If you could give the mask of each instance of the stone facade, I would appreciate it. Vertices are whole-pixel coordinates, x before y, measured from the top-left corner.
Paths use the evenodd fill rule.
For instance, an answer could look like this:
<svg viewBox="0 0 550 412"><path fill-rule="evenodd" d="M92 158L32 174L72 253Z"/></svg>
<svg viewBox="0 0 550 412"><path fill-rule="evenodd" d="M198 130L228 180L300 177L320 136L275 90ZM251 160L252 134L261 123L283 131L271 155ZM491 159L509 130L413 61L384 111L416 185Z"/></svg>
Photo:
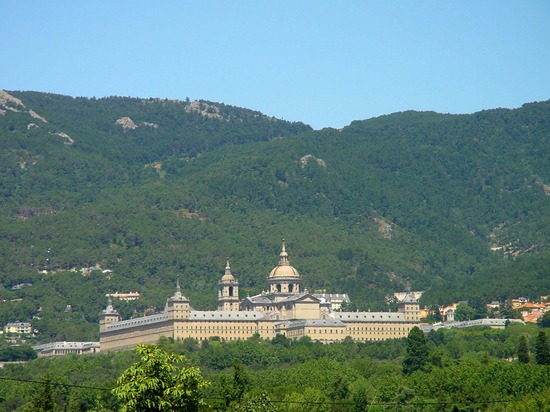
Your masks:
<svg viewBox="0 0 550 412"><path fill-rule="evenodd" d="M278 264L269 274L267 280L267 291L239 301L239 287L227 261L224 275L218 284L218 309L214 311L196 311L190 306L190 302L181 292L179 281L174 295L168 299L162 313L123 321L113 306L110 297L107 307L100 315L100 339L101 351L132 349L139 343L156 343L160 337L169 337L178 340L193 338L201 342L215 336L225 340L245 340L256 334L265 339L273 339L278 333L290 339L298 339L305 336L327 343L341 341L348 336L357 341L378 340L406 337L412 327L419 324L419 305L411 294L407 293L397 312L336 312L341 301L349 303L348 295L312 294L303 288L302 279L298 271L290 265L284 241Z"/></svg>

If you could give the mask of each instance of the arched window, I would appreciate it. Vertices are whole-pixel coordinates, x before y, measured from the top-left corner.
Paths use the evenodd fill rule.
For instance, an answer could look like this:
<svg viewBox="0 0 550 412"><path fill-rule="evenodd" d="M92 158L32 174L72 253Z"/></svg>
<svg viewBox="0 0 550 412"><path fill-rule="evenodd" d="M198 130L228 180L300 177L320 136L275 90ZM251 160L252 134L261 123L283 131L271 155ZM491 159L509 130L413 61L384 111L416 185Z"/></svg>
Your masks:
<svg viewBox="0 0 550 412"><path fill-rule="evenodd" d="M288 287L289 288L289 292L292 293L293 293L294 287L294 286L291 282Z"/></svg>
<svg viewBox="0 0 550 412"><path fill-rule="evenodd" d="M281 284L277 284L277 292L281 292L282 289Z"/></svg>
<svg viewBox="0 0 550 412"><path fill-rule="evenodd" d="M229 289L229 296L233 296L234 292L233 286L230 286Z"/></svg>

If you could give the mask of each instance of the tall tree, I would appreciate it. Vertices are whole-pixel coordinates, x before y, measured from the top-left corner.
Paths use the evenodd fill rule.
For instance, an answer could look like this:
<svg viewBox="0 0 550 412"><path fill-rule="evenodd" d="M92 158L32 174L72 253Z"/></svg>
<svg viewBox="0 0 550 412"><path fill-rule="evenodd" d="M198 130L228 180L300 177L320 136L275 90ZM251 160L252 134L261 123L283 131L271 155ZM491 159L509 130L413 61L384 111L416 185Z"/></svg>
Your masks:
<svg viewBox="0 0 550 412"><path fill-rule="evenodd" d="M172 354L158 348L154 345L137 345L136 352L141 359L125 371L117 381L117 386L113 391L123 405L122 412L167 412L183 410L191 412L197 411L202 403L200 390L209 384L204 380L198 368L184 365L186 359L184 356Z"/></svg>
<svg viewBox="0 0 550 412"><path fill-rule="evenodd" d="M30 409L31 412L53 412L55 409L55 404L53 400L52 387L51 382L51 378L47 377L44 382L39 392L33 401L32 405Z"/></svg>
<svg viewBox="0 0 550 412"><path fill-rule="evenodd" d="M428 353L429 353L424 333L416 326L410 330L407 339L407 353L403 361L403 374L408 375L418 370L422 370L428 362Z"/></svg>
<svg viewBox="0 0 550 412"><path fill-rule="evenodd" d="M233 380L233 384L234 398L237 402L241 402L243 396L250 386L250 380L243 366L240 362L236 361L233 364L234 371Z"/></svg>
<svg viewBox="0 0 550 412"><path fill-rule="evenodd" d="M530 362L529 350L526 337L523 335L520 340L518 347L517 354L519 362L522 363L526 364Z"/></svg>
<svg viewBox="0 0 550 412"><path fill-rule="evenodd" d="M550 311L547 311L544 315L539 318L537 324L538 322L539 327L543 328L547 328L550 327Z"/></svg>
<svg viewBox="0 0 550 412"><path fill-rule="evenodd" d="M550 348L547 337L544 331L541 330L538 335L535 345L535 355L536 363L540 365L550 365Z"/></svg>

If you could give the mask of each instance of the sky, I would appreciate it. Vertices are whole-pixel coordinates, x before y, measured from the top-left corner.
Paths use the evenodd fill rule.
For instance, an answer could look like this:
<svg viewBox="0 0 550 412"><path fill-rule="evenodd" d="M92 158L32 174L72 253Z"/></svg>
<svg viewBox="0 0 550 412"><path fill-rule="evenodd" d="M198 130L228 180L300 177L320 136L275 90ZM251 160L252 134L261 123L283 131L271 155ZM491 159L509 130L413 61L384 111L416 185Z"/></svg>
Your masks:
<svg viewBox="0 0 550 412"><path fill-rule="evenodd" d="M340 128L354 121L407 110L431 110L442 113L469 113L498 107L515 108L525 103L550 99L550 0L405 1L239 0L77 1L0 0L0 89L37 91L89 97L122 96L180 99L202 99L257 110L267 115L291 121L302 121L317 129L328 127Z"/></svg>

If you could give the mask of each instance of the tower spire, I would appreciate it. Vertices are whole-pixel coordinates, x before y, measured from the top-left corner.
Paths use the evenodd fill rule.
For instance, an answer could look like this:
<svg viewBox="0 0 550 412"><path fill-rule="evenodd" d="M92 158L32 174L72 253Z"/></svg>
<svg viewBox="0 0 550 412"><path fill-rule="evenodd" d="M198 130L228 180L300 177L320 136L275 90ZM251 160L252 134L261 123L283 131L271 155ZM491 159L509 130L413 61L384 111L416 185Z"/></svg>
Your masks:
<svg viewBox="0 0 550 412"><path fill-rule="evenodd" d="M106 308L103 312L103 313L107 314L111 314L116 313L116 311L113 306L112 298L111 294L108 294L108 302Z"/></svg>
<svg viewBox="0 0 550 412"><path fill-rule="evenodd" d="M416 300L411 291L410 280L409 276L408 278L407 276L406 285L406 293L404 298L404 302L416 302Z"/></svg>
<svg viewBox="0 0 550 412"><path fill-rule="evenodd" d="M176 282L176 293L169 299L176 300L187 300L187 299L181 292L181 288L180 284L179 275Z"/></svg>

